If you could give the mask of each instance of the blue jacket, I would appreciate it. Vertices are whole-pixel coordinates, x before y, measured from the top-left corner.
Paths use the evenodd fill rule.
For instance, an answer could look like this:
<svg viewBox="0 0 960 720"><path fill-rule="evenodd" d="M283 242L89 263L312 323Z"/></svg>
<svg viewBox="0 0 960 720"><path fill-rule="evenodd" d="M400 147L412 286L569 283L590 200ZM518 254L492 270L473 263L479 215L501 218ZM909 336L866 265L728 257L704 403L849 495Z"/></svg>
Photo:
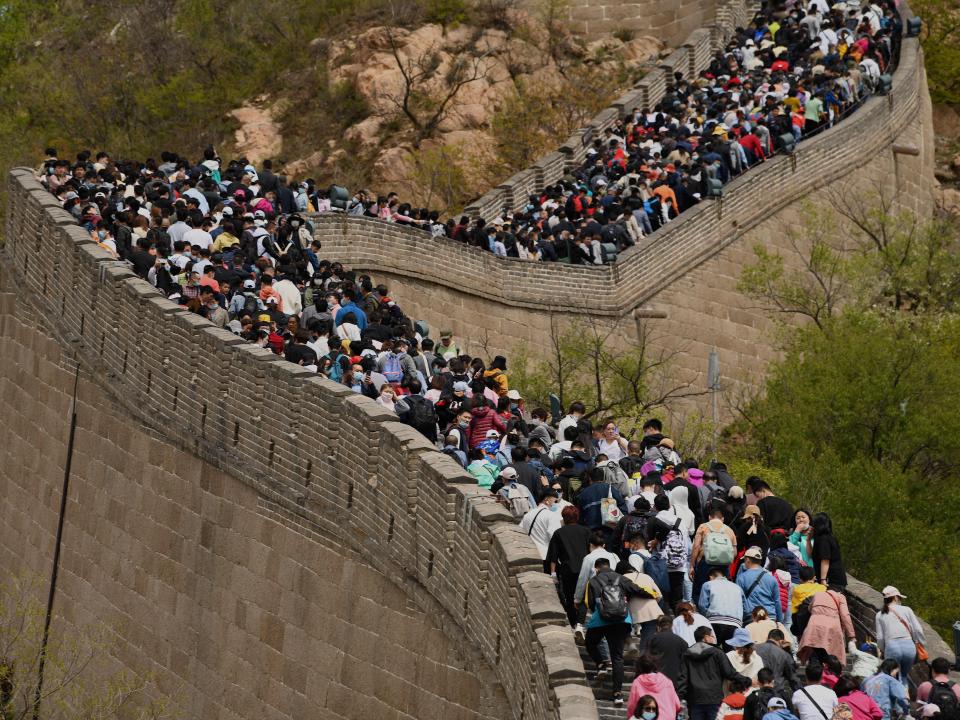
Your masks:
<svg viewBox="0 0 960 720"><path fill-rule="evenodd" d="M356 318L358 328L362 331L367 327L368 321L366 314L359 306L352 302L348 302L340 308L335 317L335 324L339 325L343 323L343 318L349 313L353 313Z"/></svg>
<svg viewBox="0 0 960 720"><path fill-rule="evenodd" d="M578 503L581 513L580 523L592 529L599 529L603 527L601 511L601 499L606 498L611 487L608 483L598 482L589 485L581 490L578 499ZM612 495L624 516L627 512L625 500L619 490L615 486L612 490Z"/></svg>
<svg viewBox="0 0 960 720"><path fill-rule="evenodd" d="M718 622L741 627L743 618L747 615L746 604L744 600L744 591L739 585L731 582L725 578L718 578L707 582L702 586L699 598L698 608L705 617L712 622Z"/></svg>
<svg viewBox="0 0 960 720"><path fill-rule="evenodd" d="M644 573L654 580L661 594L659 603L664 613L668 613L670 608L668 599L670 595L670 582L666 560L658 550L654 550L650 555L643 560L643 569Z"/></svg>
<svg viewBox="0 0 960 720"><path fill-rule="evenodd" d="M768 571L758 568L748 569L743 565L737 575L736 583L743 591L746 598L745 604L745 620L753 609L759 606L765 609L769 618L774 619L779 622L783 622L784 614L780 602L779 586L774 578ZM762 573L764 576L748 596L748 591L755 581L758 575Z"/></svg>
<svg viewBox="0 0 960 720"><path fill-rule="evenodd" d="M904 687L900 681L885 673L879 672L863 681L862 690L870 696L883 711L885 720L892 716L893 709L898 706L902 712L908 712L910 707Z"/></svg>

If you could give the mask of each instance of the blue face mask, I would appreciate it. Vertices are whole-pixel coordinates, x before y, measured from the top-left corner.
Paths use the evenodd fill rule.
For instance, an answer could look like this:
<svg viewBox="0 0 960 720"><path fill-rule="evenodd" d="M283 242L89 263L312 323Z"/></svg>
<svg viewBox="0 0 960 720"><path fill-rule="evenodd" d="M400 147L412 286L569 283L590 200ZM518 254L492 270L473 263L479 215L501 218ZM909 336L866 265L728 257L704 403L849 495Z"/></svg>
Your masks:
<svg viewBox="0 0 960 720"><path fill-rule="evenodd" d="M654 711L644 711L642 714L642 720L656 720L658 712Z"/></svg>
<svg viewBox="0 0 960 720"><path fill-rule="evenodd" d="M560 510L558 503L553 503L550 508L551 512L558 512Z"/></svg>

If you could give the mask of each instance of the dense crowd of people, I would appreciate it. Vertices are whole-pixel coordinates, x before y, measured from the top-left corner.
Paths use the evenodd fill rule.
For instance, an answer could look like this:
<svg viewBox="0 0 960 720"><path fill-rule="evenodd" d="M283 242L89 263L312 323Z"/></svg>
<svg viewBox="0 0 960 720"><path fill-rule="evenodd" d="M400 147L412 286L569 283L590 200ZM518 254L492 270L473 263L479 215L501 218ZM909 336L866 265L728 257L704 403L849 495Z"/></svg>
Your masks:
<svg viewBox="0 0 960 720"><path fill-rule="evenodd" d="M463 217L441 223L438 214L400 204L395 196L372 201L364 192L356 193L347 212L413 225L503 256L535 261L563 260L576 264L602 264L702 200L716 194L723 185L787 147L833 125L875 91L882 74L889 71L898 54L902 22L893 2L834 2L815 0L805 5L799 2L767 3L747 27L739 29L698 78L686 78L678 71L657 106L633 109L592 141L582 165L563 179L528 198L525 207L488 221Z"/></svg>
<svg viewBox="0 0 960 720"><path fill-rule="evenodd" d="M859 646L846 597L842 551L827 514L793 506L757 476L738 485L724 464L684 458L655 418L646 423L639 438L623 436L612 418L595 423L582 403L574 402L562 417L531 407L511 384L506 357L486 361L462 352L449 329L433 334L426 323L408 318L385 285L324 258L312 232L311 213L331 210L331 195L309 183L290 183L266 162L258 168L243 159L224 163L212 148L193 160L169 152L143 162L115 160L106 151L63 160L50 147L37 175L97 244L171 299L219 326L374 400L432 441L509 511L537 548L577 637L598 666L597 682L612 682L612 700L642 720L882 720L909 711L907 677L925 640L922 627L896 587L886 587L870 641ZM696 83L678 77L656 109L637 111L596 140L576 176L533 197L525 210L492 222L441 222L437 213L413 209L391 196L339 198L345 212L413 225L509 256L594 263L607 251L627 246L705 196L706 180L726 181L772 154L784 134L797 139L834 122L865 95L894 55L899 21L891 8L814 0L805 8L767 9L737 35ZM930 680L912 691L924 716L957 717L960 688L949 681L949 661L933 660ZM625 648L637 654L637 678L623 698Z"/></svg>
<svg viewBox="0 0 960 720"><path fill-rule="evenodd" d="M293 184L275 174L269 160L259 170L243 159L224 166L211 148L195 164L171 152L129 168L137 181L120 202L137 201L127 229L142 237L153 229L144 207L166 208L180 195L189 209L211 218L209 227L196 226L194 236L222 228L223 214L234 226L229 236L239 237L247 228L245 214L252 214L252 227L275 238L274 247L303 228L307 214L337 211L415 227L504 256L534 261L565 261L577 264L602 264L702 200L716 194L724 184L791 145L833 125L873 93L898 56L903 24L893 0L766 3L747 26L738 29L698 78L688 78L678 71L655 107L635 107L590 143L584 163L559 181L530 196L525 206L490 220L463 218L442 220L438 212L401 202L396 193L381 195L358 189L351 197L343 187L318 188L311 179ZM48 184L77 215L87 201L106 200L113 182L98 175L113 165L106 152L74 164L51 156ZM277 260L295 264L318 263L314 250L307 241ZM171 215L171 240L182 240L184 220ZM84 196L82 188L96 187L93 197ZM298 213L298 228L286 224Z"/></svg>

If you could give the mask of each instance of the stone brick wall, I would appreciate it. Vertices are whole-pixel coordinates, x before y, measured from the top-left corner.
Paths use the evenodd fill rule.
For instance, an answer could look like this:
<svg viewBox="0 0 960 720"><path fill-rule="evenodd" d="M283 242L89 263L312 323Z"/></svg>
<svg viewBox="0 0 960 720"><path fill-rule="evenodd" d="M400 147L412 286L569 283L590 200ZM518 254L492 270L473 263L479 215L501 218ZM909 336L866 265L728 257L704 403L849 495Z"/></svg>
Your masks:
<svg viewBox="0 0 960 720"><path fill-rule="evenodd" d="M715 0L635 0L624 2L613 0L573 0L569 12L569 25L574 32L592 37L607 35L617 30L627 30L659 37L670 43L679 43L693 30L710 24L714 20L717 4Z"/></svg>
<svg viewBox="0 0 960 720"><path fill-rule="evenodd" d="M99 249L24 169L11 172L3 271L7 294L0 298L3 467L0 471L0 559L3 571L49 572L64 458L73 365L80 364L79 431L67 516L58 624L103 623L117 643L113 662L155 675L159 691L175 693L187 707L186 717L257 718L345 717L588 720L597 716L571 632L532 543L456 464L371 401L282 361L172 304Z"/></svg>
<svg viewBox="0 0 960 720"><path fill-rule="evenodd" d="M919 43L905 38L891 96L870 98L851 118L799 146L793 157L778 156L729 183L723 200L701 203L621 255L615 264L601 267L580 267L503 258L447 240L435 240L418 231L373 220L318 217L316 235L323 242L323 255L392 282L391 293L411 315L428 320L434 328L449 325L472 352L480 351L478 340L489 334L491 351L508 353L524 341L535 356L548 346L552 315L580 315L595 323L619 327L610 341L626 343L638 337L638 318L653 309L667 318L649 321L660 345L681 349L673 371L677 379L704 387L708 353L715 346L719 352L726 394L731 398L759 384L767 364L777 356L773 328L766 312L736 289L741 268L752 261L755 244L783 252L789 268L801 270L800 263L785 235L786 228L799 227L807 213L802 200L819 205L836 193L866 194L881 187L902 205L922 215L931 212L933 153L931 109Z"/></svg>

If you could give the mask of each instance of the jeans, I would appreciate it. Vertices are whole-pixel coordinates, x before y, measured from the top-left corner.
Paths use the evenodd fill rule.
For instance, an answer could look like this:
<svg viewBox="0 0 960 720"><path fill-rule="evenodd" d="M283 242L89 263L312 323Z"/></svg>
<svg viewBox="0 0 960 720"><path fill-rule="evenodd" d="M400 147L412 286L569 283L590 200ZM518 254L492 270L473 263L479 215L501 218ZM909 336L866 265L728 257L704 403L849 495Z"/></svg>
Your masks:
<svg viewBox="0 0 960 720"><path fill-rule="evenodd" d="M900 680L904 687L908 688L908 675L916 659L916 647L913 641L907 638L886 641L883 655L885 659L893 659L898 662L900 669Z"/></svg>
<svg viewBox="0 0 960 720"><path fill-rule="evenodd" d="M720 708L720 704L695 704L690 706L690 720L716 720Z"/></svg>
<svg viewBox="0 0 960 720"><path fill-rule="evenodd" d="M585 645L588 653L595 663L599 664L604 661L600 647L601 642L606 639L609 650L609 655L612 668L612 678L613 692L622 692L624 673L623 651L624 645L632 630L632 625L625 623L616 623L587 629ZM711 720L715 720L716 710L714 716Z"/></svg>
<svg viewBox="0 0 960 720"><path fill-rule="evenodd" d="M684 595L685 585L687 581L687 574L685 569L677 572L671 571L668 574L670 583L669 602L670 609L673 611L678 603L684 599Z"/></svg>

